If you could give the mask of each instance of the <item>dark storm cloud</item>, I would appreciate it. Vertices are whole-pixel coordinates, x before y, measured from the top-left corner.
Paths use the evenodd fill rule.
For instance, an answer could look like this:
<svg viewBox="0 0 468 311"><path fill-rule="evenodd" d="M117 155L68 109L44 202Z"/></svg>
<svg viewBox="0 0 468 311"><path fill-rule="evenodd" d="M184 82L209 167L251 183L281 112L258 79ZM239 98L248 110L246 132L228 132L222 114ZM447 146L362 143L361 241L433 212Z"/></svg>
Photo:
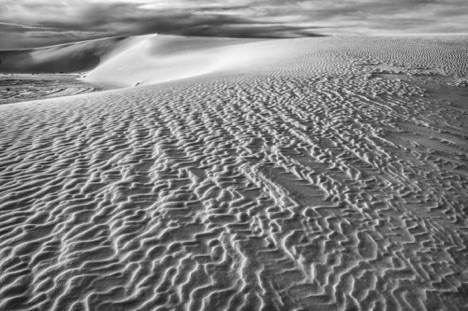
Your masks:
<svg viewBox="0 0 468 311"><path fill-rule="evenodd" d="M22 34L46 33L37 29L41 27L49 29L51 34L81 37L140 34L156 32L161 33L187 35L249 37L286 37L309 36L320 34L353 34L443 32L465 32L468 28L468 1L464 0L334 0L288 0L227 0L219 1L197 0L78 0L2 0L2 7L0 11L0 22L25 26L7 30L0 26L0 35L8 33L12 37L15 32Z"/></svg>
<svg viewBox="0 0 468 311"><path fill-rule="evenodd" d="M200 3L195 8L191 7L186 8L179 6L169 7L165 6L154 7L147 4L117 3L92 3L85 7L81 8L80 18L67 20L59 19L52 19L37 22L44 26L69 30L94 31L116 35L129 34L162 33L167 34L240 37L284 37L314 35L310 30L314 27L305 28L291 24L271 22L266 18L258 18L266 14L260 14L248 6L242 5L230 6L226 5L216 6Z"/></svg>

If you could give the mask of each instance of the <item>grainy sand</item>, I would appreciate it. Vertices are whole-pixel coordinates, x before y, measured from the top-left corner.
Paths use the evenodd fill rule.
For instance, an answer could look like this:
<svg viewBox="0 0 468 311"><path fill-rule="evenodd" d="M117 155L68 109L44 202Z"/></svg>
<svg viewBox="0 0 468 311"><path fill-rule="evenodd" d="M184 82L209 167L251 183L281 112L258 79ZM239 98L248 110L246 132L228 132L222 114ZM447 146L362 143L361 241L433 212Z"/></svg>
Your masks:
<svg viewBox="0 0 468 311"><path fill-rule="evenodd" d="M109 58L89 73L89 78L117 80L128 86L142 81L146 86L0 106L0 310L133 310L468 310L468 60L468 36L407 36L399 37L290 39L210 46L209 70L188 72L178 66L179 79L170 70L170 63L159 63L147 49L141 63L107 66L135 50L125 50ZM181 59L187 61L205 54L185 48ZM225 58L238 56L245 52L238 62ZM162 65L166 76L157 74Z"/></svg>
<svg viewBox="0 0 468 311"><path fill-rule="evenodd" d="M74 95L99 91L104 89L104 87L87 83L80 81L78 75L60 74L6 74L0 74L0 105L49 98Z"/></svg>

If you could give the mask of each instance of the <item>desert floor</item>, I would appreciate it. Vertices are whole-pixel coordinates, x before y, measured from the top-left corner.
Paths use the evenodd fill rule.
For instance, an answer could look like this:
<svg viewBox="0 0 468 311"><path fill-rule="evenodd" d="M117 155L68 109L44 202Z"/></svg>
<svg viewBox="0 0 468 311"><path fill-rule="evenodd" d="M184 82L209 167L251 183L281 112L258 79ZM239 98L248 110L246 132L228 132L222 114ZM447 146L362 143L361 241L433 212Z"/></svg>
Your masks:
<svg viewBox="0 0 468 311"><path fill-rule="evenodd" d="M55 74L0 74L0 105L49 98L66 96L94 92L103 90L104 86L93 85L79 81L79 75Z"/></svg>
<svg viewBox="0 0 468 311"><path fill-rule="evenodd" d="M141 37L119 42L119 47L86 75L85 81L111 84L122 88L86 94L9 104L2 88L0 111L0 310L97 310L468 310L468 35L426 36L225 41L190 38ZM66 95L73 93L73 87L64 87Z"/></svg>

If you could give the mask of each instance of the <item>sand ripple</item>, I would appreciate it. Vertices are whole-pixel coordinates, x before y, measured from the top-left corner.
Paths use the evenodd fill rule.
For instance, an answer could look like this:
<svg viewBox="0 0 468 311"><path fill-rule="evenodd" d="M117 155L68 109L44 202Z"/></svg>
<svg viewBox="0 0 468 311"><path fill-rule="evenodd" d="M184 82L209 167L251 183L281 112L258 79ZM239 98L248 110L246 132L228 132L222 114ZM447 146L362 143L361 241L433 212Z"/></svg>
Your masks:
<svg viewBox="0 0 468 311"><path fill-rule="evenodd" d="M301 49L311 48L309 58L299 57L293 67L254 74L228 74L167 84L0 106L0 310L413 310L465 310L468 306L468 209L468 127L466 90L428 72L387 60L398 56L369 46L361 52L351 44L332 53L305 45ZM436 60L444 50L422 48L431 65L446 64ZM460 94L450 99L442 94Z"/></svg>

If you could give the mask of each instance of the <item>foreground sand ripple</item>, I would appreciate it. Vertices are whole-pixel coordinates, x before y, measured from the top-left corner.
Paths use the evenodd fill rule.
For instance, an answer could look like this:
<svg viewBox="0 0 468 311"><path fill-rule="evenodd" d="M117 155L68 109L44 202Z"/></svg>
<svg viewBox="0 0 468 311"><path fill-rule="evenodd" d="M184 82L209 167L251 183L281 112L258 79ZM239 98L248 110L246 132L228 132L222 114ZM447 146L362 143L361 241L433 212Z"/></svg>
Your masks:
<svg viewBox="0 0 468 311"><path fill-rule="evenodd" d="M349 44L333 53L316 48L309 58L299 57L292 69L250 74L228 74L157 85L34 102L0 106L0 310L406 310L465 310L468 306L468 226L468 109L461 75L462 65L454 67L451 78L404 65L404 57L392 63L394 54L372 48L361 51ZM435 48L427 57L441 68L446 64L437 60L441 52Z"/></svg>

